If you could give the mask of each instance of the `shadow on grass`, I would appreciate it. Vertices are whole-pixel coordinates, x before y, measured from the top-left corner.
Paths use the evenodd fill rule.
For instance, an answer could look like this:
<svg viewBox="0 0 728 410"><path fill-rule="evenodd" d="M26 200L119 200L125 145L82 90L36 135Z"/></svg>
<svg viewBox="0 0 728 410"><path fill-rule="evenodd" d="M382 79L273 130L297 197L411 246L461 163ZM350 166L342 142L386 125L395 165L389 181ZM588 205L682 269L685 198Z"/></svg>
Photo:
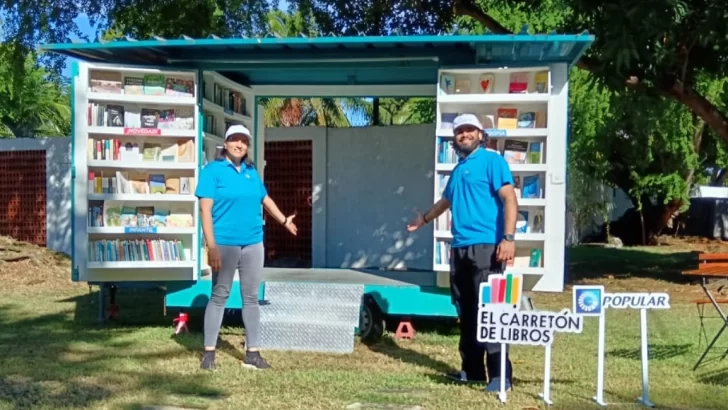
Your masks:
<svg viewBox="0 0 728 410"><path fill-rule="evenodd" d="M174 332L170 321L165 319L161 307L156 313L148 302L155 300L159 304L159 293L147 291L143 292L130 292L130 298L122 302L122 314L118 321L100 327L96 321L97 294L93 294L55 300L49 297L40 311L31 304L0 304L0 347L3 357L0 369L0 407L7 406L13 409L38 408L95 407L113 398L130 394L140 394L153 397L157 395L162 402L169 394L185 398L219 398L225 395L223 391L209 385L204 378L194 372L171 374L148 367L150 363L187 357L188 353L177 348L165 349L144 342L144 338L154 338L139 327L169 325L170 333ZM142 351L136 351L135 346L146 346ZM61 305L58 309L48 308L54 304ZM75 303L75 309L71 306L65 306L70 302Z"/></svg>
<svg viewBox="0 0 728 410"><path fill-rule="evenodd" d="M705 384L723 386L728 387L728 368L712 371L703 375L698 378L699 382Z"/></svg>
<svg viewBox="0 0 728 410"><path fill-rule="evenodd" d="M648 345L648 356L649 360L666 360L686 355L690 350L693 345L691 344L675 344L671 345ZM641 360L641 349L616 349L607 352L607 355L630 360Z"/></svg>
<svg viewBox="0 0 728 410"><path fill-rule="evenodd" d="M657 247L655 252L650 252L638 249L624 248L607 248L595 246L580 246L567 249L567 262L569 282L577 282L584 279L600 279L611 275L617 279L640 278L648 278L682 284L693 282L693 278L682 275L683 271L697 268L697 258L698 252L659 253Z"/></svg>
<svg viewBox="0 0 728 410"><path fill-rule="evenodd" d="M445 363L413 350L399 345L389 335L385 335L376 343L367 345L371 351L386 355L392 358L406 363L429 368L444 374L457 371Z"/></svg>

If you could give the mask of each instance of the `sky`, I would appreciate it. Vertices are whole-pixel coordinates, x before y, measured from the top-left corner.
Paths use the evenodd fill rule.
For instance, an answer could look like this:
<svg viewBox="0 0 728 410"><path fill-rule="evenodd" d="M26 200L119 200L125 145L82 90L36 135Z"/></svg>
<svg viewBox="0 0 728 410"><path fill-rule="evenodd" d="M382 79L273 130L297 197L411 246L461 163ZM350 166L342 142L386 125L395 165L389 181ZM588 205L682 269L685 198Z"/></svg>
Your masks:
<svg viewBox="0 0 728 410"><path fill-rule="evenodd" d="M98 25L93 27L90 23L87 15L81 13L74 21L83 35L87 36L91 41L96 39ZM359 118L350 111L352 110L345 109L347 117L349 117L350 122L355 126L366 125L364 120ZM73 61L77 61L76 59L68 57L66 60L66 65L62 73L66 77L70 77L70 66ZM279 9L286 10L289 4L284 0L280 0ZM78 39L76 35L71 35L72 40Z"/></svg>
<svg viewBox="0 0 728 410"><path fill-rule="evenodd" d="M87 14L80 14L74 21L81 32L91 40L94 40L96 37L96 27L92 26L89 21ZM70 66L73 61L77 61L76 59L68 57L66 60L66 64L62 72L62 76L69 77L70 75ZM71 39L78 40L79 38L71 33Z"/></svg>
<svg viewBox="0 0 728 410"><path fill-rule="evenodd" d="M74 21L81 32L91 40L95 40L97 33L98 23L97 26L92 26L89 21L87 14L80 14ZM70 58L66 58L66 66L62 73L65 77L69 77L70 73L70 66L71 62L78 60L68 57ZM286 0L279 0L279 10L287 11L289 5ZM79 39L76 35L70 35L71 39L75 40Z"/></svg>

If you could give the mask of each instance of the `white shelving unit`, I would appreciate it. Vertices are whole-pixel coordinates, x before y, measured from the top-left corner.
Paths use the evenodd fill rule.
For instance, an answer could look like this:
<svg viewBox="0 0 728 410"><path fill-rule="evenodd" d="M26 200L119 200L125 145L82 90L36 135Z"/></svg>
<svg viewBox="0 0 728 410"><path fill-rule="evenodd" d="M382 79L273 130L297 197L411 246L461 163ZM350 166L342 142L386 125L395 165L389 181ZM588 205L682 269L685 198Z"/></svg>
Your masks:
<svg viewBox="0 0 728 410"><path fill-rule="evenodd" d="M237 83L224 76L212 71L204 71L203 76L203 82L202 86L203 92L203 146L201 162L202 168L207 163L215 160L223 145L225 132L230 125L236 124L245 125L253 134L255 123L252 116L255 108L255 94L251 88ZM207 255L203 236L201 250L201 267L203 276L211 273L207 260ZM250 155L254 155L255 146L249 147Z"/></svg>
<svg viewBox="0 0 728 410"><path fill-rule="evenodd" d="M159 70L153 68L80 63L78 75L74 78L74 146L73 151L74 189L74 280L96 282L197 280L209 270L199 223L199 205L194 193L200 169L216 158L222 146L225 131L231 124L243 124L254 133L255 94L251 88L237 83L216 72L192 70ZM251 155L262 155L262 142L251 148ZM147 244L146 253L139 240ZM263 164L258 164L258 168L262 175ZM169 243L179 244L170 250ZM166 248L156 246L162 243L168 244ZM259 124L259 140L263 140ZM167 210L173 216L165 218ZM105 246L107 252L99 252Z"/></svg>
<svg viewBox="0 0 728 410"><path fill-rule="evenodd" d="M199 146L201 142L200 113L198 103L199 78L196 70L167 71L150 68L125 67L80 63L78 75L74 79L74 113L73 158L74 186L74 258L75 280L88 282L161 281L191 280L198 278L198 202L194 195L199 165Z"/></svg>
<svg viewBox="0 0 728 410"><path fill-rule="evenodd" d="M468 69L440 69L438 81L436 143L435 156L434 201L439 200L446 183L457 162L457 158L450 145L453 138L452 120L459 114L472 113L478 117L489 135L489 148L505 156L516 181L519 206L516 239L516 260L507 270L524 274L524 288L542 291L561 291L563 283L565 223L565 177L568 87L566 64L557 64L543 67ZM450 210L434 221L433 246L433 268L438 274L438 286L448 286L450 266Z"/></svg>
<svg viewBox="0 0 728 410"><path fill-rule="evenodd" d="M224 141L224 134L229 125L236 124L244 125L252 132L255 123L252 116L254 112L255 94L251 88L237 83L215 72L205 71L203 75L203 137L204 143L203 150L205 154L203 162L213 160L217 155Z"/></svg>

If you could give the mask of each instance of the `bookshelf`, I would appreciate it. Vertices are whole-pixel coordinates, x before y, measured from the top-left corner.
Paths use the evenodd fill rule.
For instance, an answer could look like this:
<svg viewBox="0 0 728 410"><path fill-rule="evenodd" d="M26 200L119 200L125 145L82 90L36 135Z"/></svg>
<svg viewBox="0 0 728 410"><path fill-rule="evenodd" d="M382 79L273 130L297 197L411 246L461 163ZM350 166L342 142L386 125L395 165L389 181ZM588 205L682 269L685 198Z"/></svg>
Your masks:
<svg viewBox="0 0 728 410"><path fill-rule="evenodd" d="M74 81L73 105L74 245L74 276L77 280L90 282L191 280L197 277L199 238L197 228L199 213L194 190L198 175L200 132L197 71L112 66L102 64L80 63Z"/></svg>
<svg viewBox="0 0 728 410"><path fill-rule="evenodd" d="M254 110L255 96L251 88L237 83L213 71L204 71L203 76L203 82L202 86L203 92L203 149L204 155L203 164L214 159L222 146L226 129L231 125L238 124L243 125L253 132L254 121L252 117Z"/></svg>
<svg viewBox="0 0 728 410"><path fill-rule="evenodd" d="M237 83L216 72L192 70L162 70L153 68L80 63L74 81L73 106L73 187L74 279L87 282L122 281L182 281L197 280L209 270L199 219L199 205L194 193L200 170L217 156L222 147L225 130L232 124L241 124L254 131L255 94L251 88Z"/></svg>
<svg viewBox="0 0 728 410"><path fill-rule="evenodd" d="M449 177L458 160L452 148L453 133L452 122L458 114L473 113L478 117L489 136L488 148L506 157L515 180L519 206L516 233L516 259L507 269L524 275L524 286L534 290L558 290L562 288L564 232L565 193L564 187L566 139L566 99L568 94L565 66L549 66L520 68L440 69L438 77L436 115L434 201L439 200ZM433 222L433 270L438 272L438 286L449 286L451 226L451 215L448 211Z"/></svg>

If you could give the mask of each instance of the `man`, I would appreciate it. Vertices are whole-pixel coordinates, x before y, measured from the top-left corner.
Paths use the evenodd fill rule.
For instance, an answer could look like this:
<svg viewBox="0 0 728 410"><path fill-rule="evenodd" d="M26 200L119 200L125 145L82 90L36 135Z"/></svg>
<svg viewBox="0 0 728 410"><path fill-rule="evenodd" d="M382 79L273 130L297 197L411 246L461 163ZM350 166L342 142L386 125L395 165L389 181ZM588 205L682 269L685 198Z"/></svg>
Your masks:
<svg viewBox="0 0 728 410"><path fill-rule="evenodd" d="M484 357L487 350L487 366L489 381L486 392L498 392L500 387L500 377L506 377L506 388L511 389L512 372L511 363L508 357L504 376L500 367L500 344L482 344L477 341L477 318L479 285L492 273L503 273L506 262L514 259L515 249L514 238L517 214L517 200L513 185L513 178L509 166L502 156L486 149L486 135L480 122L474 114L463 114L454 119L454 135L453 146L460 158L450 177L440 200L424 214L419 214L408 226L408 231L414 231L434 220L449 208L452 212L452 245L450 282L453 301L457 309L460 321L460 342L459 346L462 362L461 373L448 376L462 382L484 382L486 378Z"/></svg>

